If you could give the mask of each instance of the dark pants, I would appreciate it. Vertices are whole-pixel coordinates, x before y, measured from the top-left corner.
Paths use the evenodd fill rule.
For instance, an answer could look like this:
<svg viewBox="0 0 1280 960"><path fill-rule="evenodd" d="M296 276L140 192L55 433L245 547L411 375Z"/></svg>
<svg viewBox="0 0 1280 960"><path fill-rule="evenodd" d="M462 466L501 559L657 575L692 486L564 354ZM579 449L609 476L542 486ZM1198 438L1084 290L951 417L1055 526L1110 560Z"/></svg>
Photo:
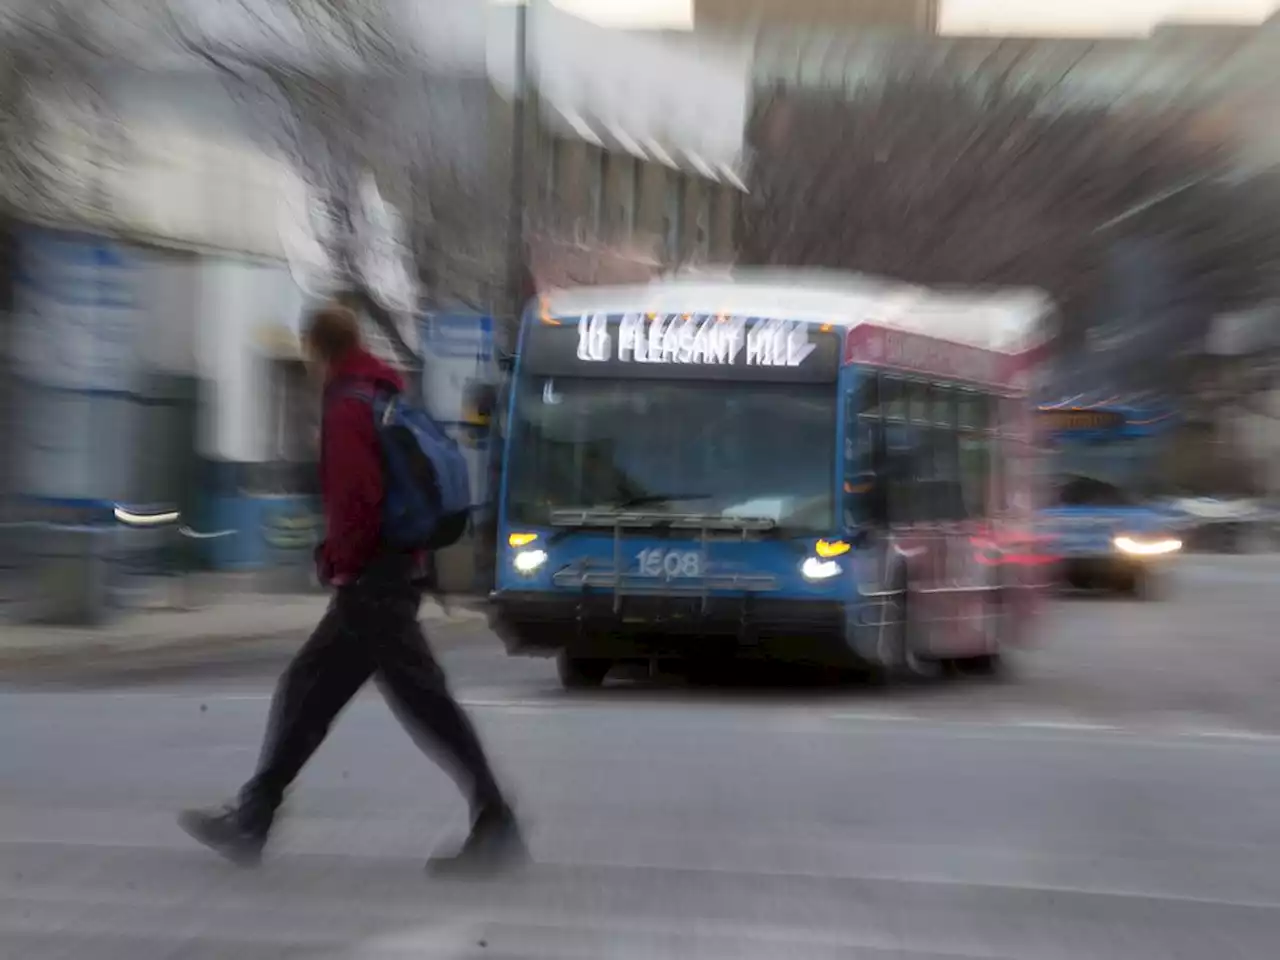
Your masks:
<svg viewBox="0 0 1280 960"><path fill-rule="evenodd" d="M287 789L328 733L332 721L372 675L398 717L422 748L434 754L467 795L474 809L503 801L476 732L449 691L443 673L429 650L417 619L421 592L409 579L407 565L394 559L375 565L358 584L340 589L316 629L285 671L275 690L270 721L257 771L241 793L241 812L265 832Z"/></svg>

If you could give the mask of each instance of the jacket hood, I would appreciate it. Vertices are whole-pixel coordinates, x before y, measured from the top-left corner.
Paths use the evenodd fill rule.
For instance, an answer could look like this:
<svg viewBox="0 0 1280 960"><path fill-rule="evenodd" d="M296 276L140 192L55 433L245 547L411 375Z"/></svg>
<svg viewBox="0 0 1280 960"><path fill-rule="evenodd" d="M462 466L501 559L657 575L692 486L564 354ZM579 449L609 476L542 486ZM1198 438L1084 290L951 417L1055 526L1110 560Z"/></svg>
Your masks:
<svg viewBox="0 0 1280 960"><path fill-rule="evenodd" d="M355 379L389 384L399 391L403 391L405 386L403 376L393 367L365 350L361 349L352 352L334 363L329 374L329 383L340 380Z"/></svg>

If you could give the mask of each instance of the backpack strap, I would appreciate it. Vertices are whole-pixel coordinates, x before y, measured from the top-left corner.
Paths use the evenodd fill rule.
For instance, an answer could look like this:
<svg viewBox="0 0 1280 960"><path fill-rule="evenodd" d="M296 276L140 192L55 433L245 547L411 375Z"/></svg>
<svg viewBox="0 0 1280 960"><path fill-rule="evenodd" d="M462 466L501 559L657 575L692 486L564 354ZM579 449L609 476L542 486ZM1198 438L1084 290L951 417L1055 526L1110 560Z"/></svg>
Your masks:
<svg viewBox="0 0 1280 960"><path fill-rule="evenodd" d="M400 396L400 391L391 383L384 381L372 382L353 378L334 382L326 388L324 396L325 407L336 400L346 398L359 400L369 406L373 413L377 413L377 404L379 400L386 401L388 413L392 402Z"/></svg>
<svg viewBox="0 0 1280 960"><path fill-rule="evenodd" d="M337 399L346 398L358 399L371 404L375 401L379 392L377 386L367 381L352 379L347 379L334 382L327 386L324 392L324 402L326 406Z"/></svg>
<svg viewBox="0 0 1280 960"><path fill-rule="evenodd" d="M378 396L376 388L367 381L352 379L333 381L325 387L322 399L322 419L320 435L320 457L321 463L325 462L327 442L327 438L323 420L324 415L336 400L349 398L359 400L368 405L372 415L375 411L375 404Z"/></svg>

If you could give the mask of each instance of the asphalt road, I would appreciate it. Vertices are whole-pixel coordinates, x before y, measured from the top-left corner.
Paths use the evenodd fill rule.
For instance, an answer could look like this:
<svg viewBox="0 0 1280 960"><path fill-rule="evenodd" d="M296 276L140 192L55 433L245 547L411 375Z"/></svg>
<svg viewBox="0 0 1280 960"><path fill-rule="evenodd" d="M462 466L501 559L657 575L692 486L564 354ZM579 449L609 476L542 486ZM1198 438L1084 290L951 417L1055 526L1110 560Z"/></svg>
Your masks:
<svg viewBox="0 0 1280 960"><path fill-rule="evenodd" d="M588 697L561 695L546 662L506 660L489 637L451 646L444 661L527 816L535 865L515 876L482 884L428 879L421 866L432 846L463 829L464 810L445 777L420 757L373 692L354 703L300 782L267 863L256 873L234 871L193 848L172 822L178 807L222 799L252 767L280 649L256 658L161 674L82 678L0 693L0 958L167 958L732 958L962 960L1275 958L1280 937L1280 705L1279 562L1189 560L1165 603L1072 599L1053 605L1040 647L1020 657L1006 682L960 681L908 692L777 684L690 688L677 680L622 684Z"/></svg>

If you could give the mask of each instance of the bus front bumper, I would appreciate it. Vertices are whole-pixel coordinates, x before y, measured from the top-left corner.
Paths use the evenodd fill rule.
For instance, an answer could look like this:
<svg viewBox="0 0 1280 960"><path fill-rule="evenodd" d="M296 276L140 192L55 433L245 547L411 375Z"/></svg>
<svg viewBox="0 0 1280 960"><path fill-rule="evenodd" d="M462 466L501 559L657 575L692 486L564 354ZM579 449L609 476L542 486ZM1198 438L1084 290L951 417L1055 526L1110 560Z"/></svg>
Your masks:
<svg viewBox="0 0 1280 960"><path fill-rule="evenodd" d="M755 595L695 597L667 596L624 596L615 601L613 594L567 596L533 592L500 592L491 596L490 624L512 654L543 655L568 650L572 655L614 659L661 657L679 658L718 653L761 656L796 661L832 662L847 657L845 605L838 600L762 597Z"/></svg>

